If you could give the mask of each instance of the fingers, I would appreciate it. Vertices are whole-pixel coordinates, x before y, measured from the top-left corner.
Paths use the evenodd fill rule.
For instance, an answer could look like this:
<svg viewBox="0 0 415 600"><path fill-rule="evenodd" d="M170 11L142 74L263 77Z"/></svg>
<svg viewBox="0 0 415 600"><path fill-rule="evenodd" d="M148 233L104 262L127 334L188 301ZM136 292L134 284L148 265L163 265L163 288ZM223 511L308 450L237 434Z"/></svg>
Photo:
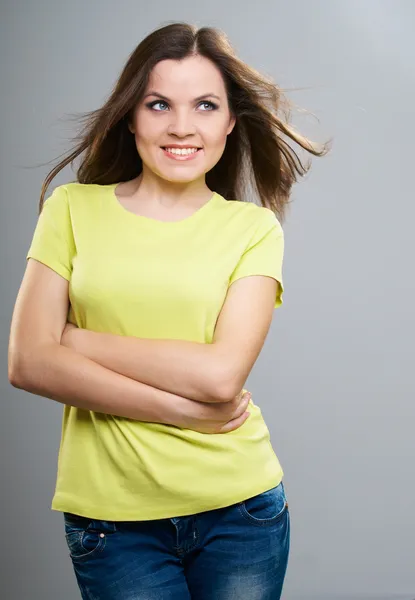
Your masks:
<svg viewBox="0 0 415 600"><path fill-rule="evenodd" d="M251 394L249 392L245 392L242 396L242 400L236 410L232 419L222 427L220 431L223 433L236 429L242 425L248 418L250 413L246 410L248 407L249 402L251 398Z"/></svg>
<svg viewBox="0 0 415 600"><path fill-rule="evenodd" d="M225 433L238 429L249 417L250 413L246 411L242 414L242 415L230 421L226 424L220 428L219 433Z"/></svg>
<svg viewBox="0 0 415 600"><path fill-rule="evenodd" d="M251 396L249 393L245 393L243 397L238 408L237 412L237 416L238 416L245 411L249 403Z"/></svg>
<svg viewBox="0 0 415 600"><path fill-rule="evenodd" d="M234 399L232 402L234 405L239 406L241 402L245 402L248 397L248 402L251 398L251 396L250 392L240 392Z"/></svg>

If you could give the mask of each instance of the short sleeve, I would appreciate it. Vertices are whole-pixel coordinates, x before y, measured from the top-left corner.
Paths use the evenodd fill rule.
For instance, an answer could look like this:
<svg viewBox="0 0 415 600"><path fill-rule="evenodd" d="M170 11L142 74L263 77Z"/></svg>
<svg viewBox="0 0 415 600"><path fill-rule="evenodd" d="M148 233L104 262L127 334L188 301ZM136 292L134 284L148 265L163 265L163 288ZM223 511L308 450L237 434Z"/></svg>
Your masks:
<svg viewBox="0 0 415 600"><path fill-rule="evenodd" d="M229 285L240 278L252 275L263 275L271 277L278 281L277 293L274 307L277 308L283 303L283 297L284 287L282 274L284 251L284 234L280 223L273 212L270 209L264 208L261 211L261 215L258 226L246 249L240 259L230 278Z"/></svg>
<svg viewBox="0 0 415 600"><path fill-rule="evenodd" d="M53 192L51 196L44 202L42 210L39 216L30 247L26 259L32 258L37 260L52 269L67 280L70 280L72 271L72 263L75 253L75 246L68 200L66 186L58 186Z"/></svg>

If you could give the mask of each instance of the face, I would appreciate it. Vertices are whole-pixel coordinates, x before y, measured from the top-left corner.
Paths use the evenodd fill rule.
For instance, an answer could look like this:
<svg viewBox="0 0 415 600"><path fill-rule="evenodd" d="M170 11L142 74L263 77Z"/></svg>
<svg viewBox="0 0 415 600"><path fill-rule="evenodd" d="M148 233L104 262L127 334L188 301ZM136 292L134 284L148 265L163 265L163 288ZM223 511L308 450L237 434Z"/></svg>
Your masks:
<svg viewBox="0 0 415 600"><path fill-rule="evenodd" d="M235 125L235 120L230 114L224 82L218 68L209 60L204 57L192 56L179 61L170 59L159 62L152 71L147 89L142 100L136 108L133 119L129 126L130 130L135 136L136 146L143 163L143 170L148 169L167 181L184 183L199 180L218 162L224 151L227 137Z"/></svg>

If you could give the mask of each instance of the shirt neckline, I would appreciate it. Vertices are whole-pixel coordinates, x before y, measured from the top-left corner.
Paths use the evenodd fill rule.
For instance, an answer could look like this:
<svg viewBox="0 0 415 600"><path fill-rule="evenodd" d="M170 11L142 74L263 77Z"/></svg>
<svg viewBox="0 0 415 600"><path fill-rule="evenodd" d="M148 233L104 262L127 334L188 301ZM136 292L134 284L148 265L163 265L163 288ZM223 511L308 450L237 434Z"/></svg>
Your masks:
<svg viewBox="0 0 415 600"><path fill-rule="evenodd" d="M210 210L215 202L218 196L217 192L213 192L209 200L192 214L185 218L177 221L164 221L141 215L132 212L128 210L120 203L118 198L115 193L115 190L119 182L106 186L108 190L112 206L116 209L118 213L131 222L164 229L174 229L193 224Z"/></svg>

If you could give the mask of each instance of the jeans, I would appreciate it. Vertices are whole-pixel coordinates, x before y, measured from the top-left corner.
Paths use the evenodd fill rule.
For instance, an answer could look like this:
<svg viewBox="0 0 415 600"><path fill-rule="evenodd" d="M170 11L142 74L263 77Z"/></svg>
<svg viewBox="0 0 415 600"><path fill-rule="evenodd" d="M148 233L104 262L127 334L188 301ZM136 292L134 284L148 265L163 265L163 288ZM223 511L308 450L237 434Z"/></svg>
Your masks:
<svg viewBox="0 0 415 600"><path fill-rule="evenodd" d="M288 560L290 539L290 517L283 482L270 490L227 507L186 516L147 521L112 521L96 520L64 512L66 540L81 595L85 600L280 600Z"/></svg>

